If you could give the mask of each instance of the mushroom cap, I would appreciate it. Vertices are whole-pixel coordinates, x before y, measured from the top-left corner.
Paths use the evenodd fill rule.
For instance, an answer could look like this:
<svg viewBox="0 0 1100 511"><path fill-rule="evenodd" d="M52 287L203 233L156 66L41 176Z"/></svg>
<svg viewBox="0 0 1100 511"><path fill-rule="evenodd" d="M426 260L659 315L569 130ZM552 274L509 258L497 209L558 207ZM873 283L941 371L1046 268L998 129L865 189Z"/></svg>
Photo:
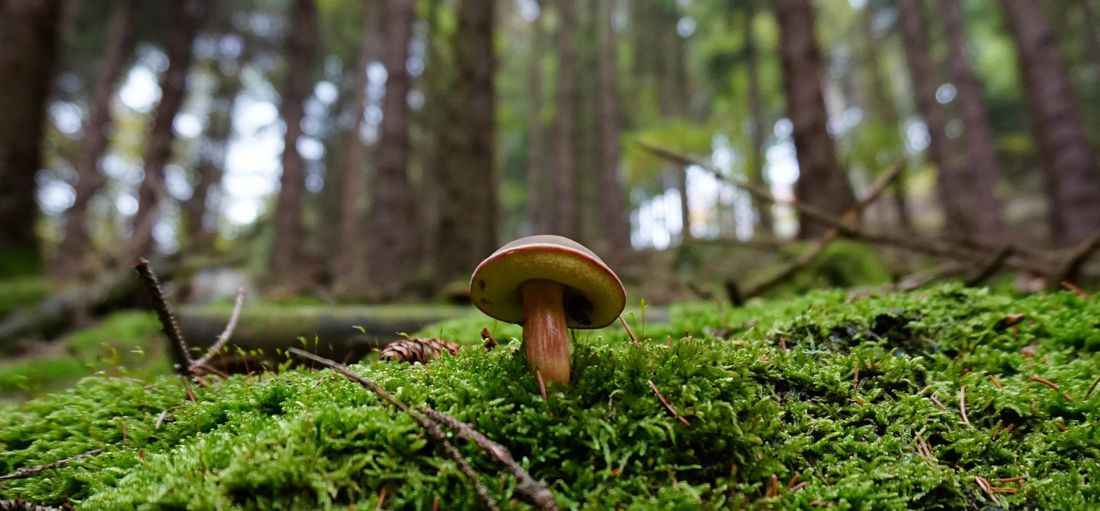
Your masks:
<svg viewBox="0 0 1100 511"><path fill-rule="evenodd" d="M605 327L615 321L625 307L625 291L619 278L595 253L571 239L554 235L536 235L517 239L503 246L478 265L471 278L470 295L472 302L484 313L496 319L513 323L523 323L524 315L522 284L528 280L543 279L563 284L563 303L567 325L571 328L589 329Z"/></svg>

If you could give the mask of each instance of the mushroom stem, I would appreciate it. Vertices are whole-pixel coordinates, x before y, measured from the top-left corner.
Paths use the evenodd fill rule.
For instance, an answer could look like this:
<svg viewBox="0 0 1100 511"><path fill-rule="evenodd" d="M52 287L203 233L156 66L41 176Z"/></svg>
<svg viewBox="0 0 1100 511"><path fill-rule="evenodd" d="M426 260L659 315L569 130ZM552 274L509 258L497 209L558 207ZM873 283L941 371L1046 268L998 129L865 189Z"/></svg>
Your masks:
<svg viewBox="0 0 1100 511"><path fill-rule="evenodd" d="M535 279L524 283L522 287L524 311L523 333L527 359L532 369L540 373L546 381L568 386L570 375L570 351L567 328L563 306L563 285L549 280Z"/></svg>

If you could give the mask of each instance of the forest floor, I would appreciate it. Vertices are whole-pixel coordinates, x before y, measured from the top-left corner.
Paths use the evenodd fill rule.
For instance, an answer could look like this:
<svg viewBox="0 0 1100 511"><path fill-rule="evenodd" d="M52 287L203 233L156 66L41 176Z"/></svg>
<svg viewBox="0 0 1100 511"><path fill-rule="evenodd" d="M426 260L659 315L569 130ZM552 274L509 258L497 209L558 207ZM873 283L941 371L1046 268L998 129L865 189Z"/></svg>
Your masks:
<svg viewBox="0 0 1100 511"><path fill-rule="evenodd" d="M1100 504L1100 297L1061 292L1016 296L949 284L905 293L810 292L795 299L764 301L737 309L709 303L673 305L667 322L647 324L644 310L625 317L643 343L636 347L621 329L576 334L571 388L553 388L543 399L521 356L518 328L473 315L424 329L419 335L459 340L466 348L425 365L367 360L350 367L414 408L429 407L456 417L510 450L520 466L549 486L561 508L807 508L1090 509ZM253 376L209 377L200 386L166 375L146 379L106 373L85 377L71 388L0 408L0 474L31 470L13 478L0 476L0 498L81 509L276 509L475 508L481 498L450 457L406 414L333 371L285 368ZM493 500L503 509L523 508L515 479L475 445L453 438ZM488 327L501 344L488 352L481 346L481 327ZM60 467L37 471L33 467L91 452ZM117 320L147 328L148 318ZM118 336L138 335L119 326Z"/></svg>

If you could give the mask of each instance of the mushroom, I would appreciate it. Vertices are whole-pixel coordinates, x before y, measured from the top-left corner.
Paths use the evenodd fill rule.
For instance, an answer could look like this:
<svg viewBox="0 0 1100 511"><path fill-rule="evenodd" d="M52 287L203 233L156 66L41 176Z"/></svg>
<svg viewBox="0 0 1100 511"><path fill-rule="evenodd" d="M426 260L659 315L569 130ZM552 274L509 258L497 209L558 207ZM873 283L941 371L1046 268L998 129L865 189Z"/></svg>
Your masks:
<svg viewBox="0 0 1100 511"><path fill-rule="evenodd" d="M592 329L605 327L615 321L625 307L625 291L619 278L595 253L571 239L554 235L536 235L518 239L504 245L478 265L473 274L470 286L471 301L484 313L496 319L522 325L527 360L532 369L546 381L567 385L570 377L570 352L567 328Z"/></svg>

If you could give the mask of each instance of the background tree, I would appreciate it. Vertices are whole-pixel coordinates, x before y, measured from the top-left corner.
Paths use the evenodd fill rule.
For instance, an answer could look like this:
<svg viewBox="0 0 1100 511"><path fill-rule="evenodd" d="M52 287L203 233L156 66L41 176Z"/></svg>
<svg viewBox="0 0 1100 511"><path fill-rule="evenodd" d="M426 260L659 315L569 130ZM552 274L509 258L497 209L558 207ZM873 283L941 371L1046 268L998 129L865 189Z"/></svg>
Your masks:
<svg viewBox="0 0 1100 511"><path fill-rule="evenodd" d="M784 75L784 88L787 98L787 114L793 125L793 131L800 172L795 192L799 200L837 214L841 214L854 206L854 196L846 177L839 168L834 143L827 130L828 114L826 110L822 89L824 74L820 54L814 34L814 14L808 0L781 0L774 3L781 34L781 53ZM819 238L827 228L822 225L800 217L799 238Z"/></svg>
<svg viewBox="0 0 1100 511"><path fill-rule="evenodd" d="M38 214L35 175L40 166L44 115L58 40L59 0L6 0L0 3L0 82L0 112L4 113L0 125L0 246L4 252L0 256L0 276L36 271L41 265L41 253L35 229Z"/></svg>
<svg viewBox="0 0 1100 511"><path fill-rule="evenodd" d="M1039 147L1049 199L1051 232L1059 244L1074 244L1094 235L1100 225L1100 174L1094 150L1089 144L1081 114L1081 107L1077 105L1068 72L1057 56L1055 36L1039 2L1030 0L1008 0L1002 3L1006 21L1016 43L1017 53L1034 135Z"/></svg>
<svg viewBox="0 0 1100 511"><path fill-rule="evenodd" d="M556 0L559 22L557 38L558 62L557 95L557 114L555 128L556 152L556 165L553 177L554 191L551 200L554 212L551 219L551 229L553 233L569 237L575 237L578 230L578 219L575 206L576 174L576 145L577 92L575 71L576 61L576 53L574 37L574 27L575 21L574 0Z"/></svg>
<svg viewBox="0 0 1100 511"><path fill-rule="evenodd" d="M599 21L601 38L600 47L600 114L601 146L599 167L600 181L599 188L602 231L609 246L609 257L613 260L621 260L630 245L630 228L624 192L620 178L621 142L621 119L620 96L618 88L618 75L617 40L613 17L617 4L614 0L600 2Z"/></svg>

